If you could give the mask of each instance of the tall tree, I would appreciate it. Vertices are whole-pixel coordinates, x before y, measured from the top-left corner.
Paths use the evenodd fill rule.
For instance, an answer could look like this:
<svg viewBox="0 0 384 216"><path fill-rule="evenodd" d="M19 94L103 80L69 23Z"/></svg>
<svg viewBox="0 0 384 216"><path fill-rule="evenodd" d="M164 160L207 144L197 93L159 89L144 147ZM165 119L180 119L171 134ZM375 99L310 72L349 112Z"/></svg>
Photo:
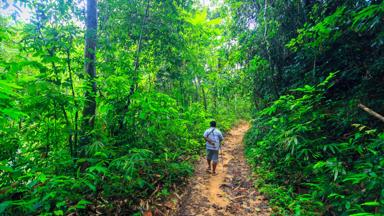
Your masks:
<svg viewBox="0 0 384 216"><path fill-rule="evenodd" d="M95 65L96 61L96 53L97 31L97 0L87 0L86 30L85 37L85 66L86 80L85 101L83 112L83 121L82 125L83 135L81 141L81 145L83 146L89 142L91 137L90 135L94 127L95 118L96 110L96 93L97 89L96 82L96 69Z"/></svg>

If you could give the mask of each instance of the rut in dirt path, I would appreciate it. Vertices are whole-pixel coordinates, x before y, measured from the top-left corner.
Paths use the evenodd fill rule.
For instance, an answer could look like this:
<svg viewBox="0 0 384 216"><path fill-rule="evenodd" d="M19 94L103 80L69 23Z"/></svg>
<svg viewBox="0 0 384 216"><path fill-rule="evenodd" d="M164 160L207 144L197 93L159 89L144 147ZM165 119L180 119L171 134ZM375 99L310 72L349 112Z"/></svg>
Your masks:
<svg viewBox="0 0 384 216"><path fill-rule="evenodd" d="M251 175L251 171L244 158L242 141L245 133L249 128L249 124L244 122L231 130L225 138L223 148L223 157L219 162L217 170L218 175L213 176L205 171L207 166L204 158L201 159L196 168L196 173L187 189L188 193L183 199L176 215L181 216L190 216L195 215L208 216L221 215L225 216L230 215L270 215L271 210L267 204L267 200L256 191L252 184Z"/></svg>

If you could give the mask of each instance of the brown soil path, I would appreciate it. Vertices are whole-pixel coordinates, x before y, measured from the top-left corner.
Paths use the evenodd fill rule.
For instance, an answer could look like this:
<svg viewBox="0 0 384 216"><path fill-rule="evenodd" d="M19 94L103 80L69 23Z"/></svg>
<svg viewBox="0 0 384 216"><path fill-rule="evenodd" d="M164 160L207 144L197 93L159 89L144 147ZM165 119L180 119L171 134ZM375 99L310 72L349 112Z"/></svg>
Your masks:
<svg viewBox="0 0 384 216"><path fill-rule="evenodd" d="M219 162L217 170L218 175L214 176L206 172L207 167L205 158L201 158L197 166L195 175L191 180L190 184L187 189L187 194L182 199L179 207L176 213L177 216L221 216L234 215L238 216L249 215L270 215L271 209L268 207L266 199L258 193L252 185L252 180L250 179L251 173L250 169L246 163L243 154L243 147L242 142L244 134L249 128L249 124L244 121L228 133L225 138L223 148L223 154L219 157L224 159Z"/></svg>

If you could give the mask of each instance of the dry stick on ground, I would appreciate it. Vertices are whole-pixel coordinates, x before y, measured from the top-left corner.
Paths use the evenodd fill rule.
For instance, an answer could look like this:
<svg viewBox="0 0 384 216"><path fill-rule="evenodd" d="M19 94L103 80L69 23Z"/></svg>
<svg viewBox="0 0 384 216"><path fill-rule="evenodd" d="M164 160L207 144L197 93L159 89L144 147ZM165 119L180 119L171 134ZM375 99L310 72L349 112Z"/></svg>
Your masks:
<svg viewBox="0 0 384 216"><path fill-rule="evenodd" d="M384 117L378 113L372 110L364 105L360 103L359 105L358 103L358 107L362 109L371 115L377 118L383 122L384 122Z"/></svg>

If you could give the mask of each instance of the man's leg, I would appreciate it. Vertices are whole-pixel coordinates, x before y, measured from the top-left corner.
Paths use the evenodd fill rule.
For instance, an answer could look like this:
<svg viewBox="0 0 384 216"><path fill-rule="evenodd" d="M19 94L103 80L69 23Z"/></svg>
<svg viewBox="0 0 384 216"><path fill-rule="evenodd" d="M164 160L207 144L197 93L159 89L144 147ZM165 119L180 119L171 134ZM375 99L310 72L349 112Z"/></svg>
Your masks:
<svg viewBox="0 0 384 216"><path fill-rule="evenodd" d="M212 158L212 163L213 167L212 165L213 169L213 174L216 174L216 169L218 162L218 151L213 151Z"/></svg>
<svg viewBox="0 0 384 216"><path fill-rule="evenodd" d="M211 164L212 158L211 160L212 154L211 156L211 151L207 149L207 160L208 166L207 171L210 171L211 169Z"/></svg>
<svg viewBox="0 0 384 216"><path fill-rule="evenodd" d="M216 172L217 162L213 162L212 165L213 163L213 172L215 175Z"/></svg>

